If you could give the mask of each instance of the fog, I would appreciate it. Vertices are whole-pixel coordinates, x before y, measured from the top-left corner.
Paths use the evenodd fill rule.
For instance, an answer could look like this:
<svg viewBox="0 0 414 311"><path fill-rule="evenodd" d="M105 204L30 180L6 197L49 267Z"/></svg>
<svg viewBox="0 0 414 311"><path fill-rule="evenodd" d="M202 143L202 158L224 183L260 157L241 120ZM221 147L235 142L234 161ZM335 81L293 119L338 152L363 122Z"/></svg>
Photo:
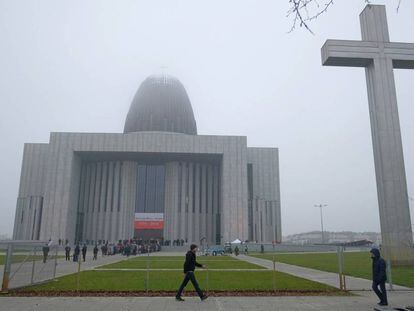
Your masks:
<svg viewBox="0 0 414 311"><path fill-rule="evenodd" d="M248 146L280 147L281 194L283 235L320 229L319 209L313 206L320 203L329 205L324 210L325 230L379 231L379 219L368 105L364 70L360 68L321 67L320 49L326 39L360 39L359 14L365 5L363 0L338 0L331 9L311 24L314 35L300 28L288 34L292 20L285 15L289 7L288 0L177 1L173 0L133 1L0 1L0 140L1 144L0 179L0 234L12 234L24 142L48 142L50 132L122 132L128 108L139 85L148 75L163 72L176 76L184 84L193 106L199 134L228 135L244 135L248 137ZM396 70L395 74L409 195L414 196L414 112L413 94L414 70ZM414 2L403 0L399 13L395 12L398 1L372 1L377 4L386 3L391 41L414 42Z"/></svg>

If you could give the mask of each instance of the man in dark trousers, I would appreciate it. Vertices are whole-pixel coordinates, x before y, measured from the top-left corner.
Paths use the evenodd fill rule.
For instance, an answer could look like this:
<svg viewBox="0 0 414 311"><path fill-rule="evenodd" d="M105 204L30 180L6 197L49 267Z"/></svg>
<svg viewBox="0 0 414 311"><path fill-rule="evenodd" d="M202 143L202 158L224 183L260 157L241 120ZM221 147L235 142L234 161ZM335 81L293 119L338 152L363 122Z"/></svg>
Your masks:
<svg viewBox="0 0 414 311"><path fill-rule="evenodd" d="M42 249L43 253L43 263L46 263L48 255L50 249L48 244L46 243L43 247Z"/></svg>
<svg viewBox="0 0 414 311"><path fill-rule="evenodd" d="M86 257L87 247L85 243L82 248L82 252L83 262L87 261L86 260Z"/></svg>
<svg viewBox="0 0 414 311"><path fill-rule="evenodd" d="M76 262L79 260L80 251L80 247L79 244L77 244L74 250L73 257L73 261Z"/></svg>
<svg viewBox="0 0 414 311"><path fill-rule="evenodd" d="M374 248L370 251L372 260L372 277L373 279L372 288L380 300L381 301L377 304L381 306L386 306L388 305L386 289L385 283L387 279L386 272L386 263L384 259L380 255L380 251Z"/></svg>
<svg viewBox="0 0 414 311"><path fill-rule="evenodd" d="M93 260L97 260L98 248L97 244L95 244L95 246L93 250Z"/></svg>
<svg viewBox="0 0 414 311"><path fill-rule="evenodd" d="M70 261L70 252L71 248L68 243L65 248L65 253L66 261Z"/></svg>
<svg viewBox="0 0 414 311"><path fill-rule="evenodd" d="M181 296L184 289L190 280L191 281L199 296L202 301L208 298L203 293L201 289L200 289L197 281L194 274L195 266L204 268L206 266L200 265L202 264L197 263L196 258L197 245L192 244L189 250L186 255L186 259L184 265L184 272L185 276L183 281L176 295L176 301L185 301Z"/></svg>

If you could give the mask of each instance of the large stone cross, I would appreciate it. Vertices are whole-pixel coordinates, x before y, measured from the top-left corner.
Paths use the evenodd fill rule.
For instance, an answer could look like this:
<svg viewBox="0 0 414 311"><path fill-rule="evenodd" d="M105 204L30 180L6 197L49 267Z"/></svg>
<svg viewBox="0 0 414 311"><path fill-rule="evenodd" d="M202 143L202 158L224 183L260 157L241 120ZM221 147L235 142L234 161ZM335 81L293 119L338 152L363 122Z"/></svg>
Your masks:
<svg viewBox="0 0 414 311"><path fill-rule="evenodd" d="M414 43L398 43L390 42L386 16L385 6L375 5L367 5L360 16L362 36L362 41L344 40L327 40L322 49L322 63L326 66L340 66L361 67L365 68L368 93L369 107L373 145L382 238L385 256L398 264L414 262L414 251L404 161L393 69L397 68L414 69Z"/></svg>

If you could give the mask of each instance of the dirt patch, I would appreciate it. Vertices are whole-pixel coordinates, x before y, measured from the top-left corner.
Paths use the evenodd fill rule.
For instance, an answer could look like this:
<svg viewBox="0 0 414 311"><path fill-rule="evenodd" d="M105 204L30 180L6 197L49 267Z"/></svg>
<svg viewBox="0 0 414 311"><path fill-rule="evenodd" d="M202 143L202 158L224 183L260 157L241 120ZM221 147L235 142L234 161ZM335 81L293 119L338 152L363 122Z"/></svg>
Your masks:
<svg viewBox="0 0 414 311"><path fill-rule="evenodd" d="M25 297L174 297L176 291L151 291L147 292L143 291L71 291L27 291L22 290L18 291L11 291L6 295L10 296ZM261 296L265 297L272 296L351 296L352 294L346 291L334 291L330 292L324 291L209 291L208 295L213 297L242 296ZM185 296L197 296L196 292L189 291L185 293Z"/></svg>

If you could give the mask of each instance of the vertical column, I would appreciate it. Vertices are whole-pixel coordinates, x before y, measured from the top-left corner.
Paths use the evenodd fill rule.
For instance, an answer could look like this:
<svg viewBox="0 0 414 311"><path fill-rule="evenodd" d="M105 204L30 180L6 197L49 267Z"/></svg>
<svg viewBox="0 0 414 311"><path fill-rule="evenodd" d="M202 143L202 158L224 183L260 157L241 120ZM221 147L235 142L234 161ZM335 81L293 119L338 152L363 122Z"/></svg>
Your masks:
<svg viewBox="0 0 414 311"><path fill-rule="evenodd" d="M102 240L105 228L104 229L105 223L104 219L107 200L107 189L108 167L108 162L102 162L102 168L101 187L100 200L98 208L98 219L97 236L97 240Z"/></svg>
<svg viewBox="0 0 414 311"><path fill-rule="evenodd" d="M194 195L194 175L193 177L194 169L194 163L189 163L189 168L188 173L189 171L188 180L188 209L187 216L188 232L187 236L188 240L188 244L194 241L193 233L194 231L194 215L193 211Z"/></svg>
<svg viewBox="0 0 414 311"><path fill-rule="evenodd" d="M184 239L185 241L186 229L187 231L186 216L187 195L186 191L187 177L187 163L182 161L181 166L181 185L180 190L181 193L180 198L181 196L180 208L181 212L180 217L180 221L179 225L180 231L179 239Z"/></svg>
<svg viewBox="0 0 414 311"><path fill-rule="evenodd" d="M83 230L82 228L83 234L83 240L89 240L89 231L88 222L90 218L90 202L91 182L91 165L90 163L86 163L84 164L86 172L85 179L85 187L84 185L85 190L83 200L83 209L84 215ZM74 241L70 241L71 244Z"/></svg>
<svg viewBox="0 0 414 311"><path fill-rule="evenodd" d="M212 216L212 220L213 244L218 244L218 235L220 235L220 233L217 227L218 225L217 218L219 217L218 202L218 191L219 193L218 179L219 169L217 165L214 165L213 170L213 194L212 192L213 199Z"/></svg>
<svg viewBox="0 0 414 311"><path fill-rule="evenodd" d="M105 225L104 226L103 236L102 238L107 241L110 237L111 233L112 223L111 218L112 214L111 210L113 205L113 199L114 177L114 162L109 162L108 165L107 191L106 200L106 204L104 210L104 221Z"/></svg>
<svg viewBox="0 0 414 311"><path fill-rule="evenodd" d="M102 169L102 164L103 163L100 162L96 163L96 175L94 191L94 204L92 212L92 221L91 234L91 238L95 243L97 239L98 222L100 198L101 189Z"/></svg>
<svg viewBox="0 0 414 311"><path fill-rule="evenodd" d="M113 198L111 207L110 212L111 229L109 239L108 237L109 241L114 242L117 240L117 235L119 224L119 212L118 212L120 200L120 190L121 168L121 163L120 161L116 161L114 165L113 189L113 193L112 198Z"/></svg>
<svg viewBox="0 0 414 311"><path fill-rule="evenodd" d="M210 244L214 244L213 241L213 224L212 219L213 211L213 168L211 164L210 163L207 167L207 198L206 219L206 230L207 242Z"/></svg>
<svg viewBox="0 0 414 311"><path fill-rule="evenodd" d="M199 238L207 238L207 227L206 229L207 222L206 218L207 200L207 169L206 164L201 164L201 195L200 216L200 225L201 237Z"/></svg>
<svg viewBox="0 0 414 311"><path fill-rule="evenodd" d="M194 193L195 191L194 202L194 221L193 240L194 242L199 243L201 237L200 236L200 200L201 195L200 191L201 175L201 166L198 162L195 165L195 177L194 175L195 181L195 186Z"/></svg>

